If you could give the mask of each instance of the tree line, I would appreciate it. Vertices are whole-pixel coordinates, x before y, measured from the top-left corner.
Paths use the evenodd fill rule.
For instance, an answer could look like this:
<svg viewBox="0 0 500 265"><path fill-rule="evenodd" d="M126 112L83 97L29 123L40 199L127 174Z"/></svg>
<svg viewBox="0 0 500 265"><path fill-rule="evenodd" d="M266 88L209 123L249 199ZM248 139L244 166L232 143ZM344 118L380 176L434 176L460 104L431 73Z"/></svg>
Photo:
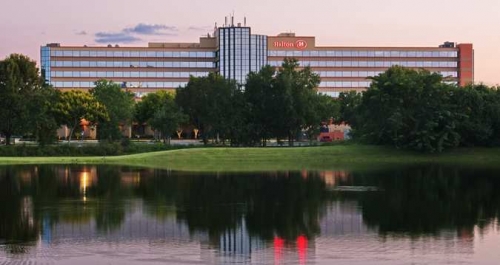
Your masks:
<svg viewBox="0 0 500 265"><path fill-rule="evenodd" d="M353 92L340 93L339 99L316 93L321 78L308 67L300 68L297 59L286 58L280 68L265 66L258 72L249 73L243 86L213 73L205 77L191 77L187 85L176 89L175 93L160 91L148 94L136 103L133 93L108 80L98 80L89 93L79 90L59 91L46 84L38 72L35 62L23 55L13 54L0 62L0 131L4 136L8 145L13 135L29 135L43 145L54 141L57 129L64 124L71 130L68 140L79 130L82 118L97 128L98 140L112 142L122 139L122 129L134 123L139 127L150 126L165 143L169 143L171 136L176 134L180 136L183 130L190 129L207 144L211 140L217 143L235 146L265 146L269 139L287 140L291 146L298 139L314 139L318 134L322 122L332 119L337 123L345 122L352 127L352 138L363 143L386 145L429 152L439 152L445 149L460 146L495 146L500 144L500 92L497 87L491 87L481 84L473 84L461 87L449 83L439 74L396 66L373 78L370 87L361 93Z"/></svg>
<svg viewBox="0 0 500 265"><path fill-rule="evenodd" d="M270 138L287 139L291 145L304 130L311 138L318 132L321 121L328 119L335 108L335 101L327 96L317 94L316 89L321 78L309 68L299 69L297 59L286 59L279 70L267 65L257 73L249 74L244 87L213 73L205 77L191 77L187 85L176 89L175 93L160 91L148 94L136 103L132 92L122 89L120 85L107 80L98 80L93 88L86 92L79 90L63 91L57 90L48 85L38 73L35 62L22 55L14 54L0 62L0 133L6 137L6 144L10 144L12 135L29 135L42 145L55 141L56 129L65 124L70 130L68 141L79 131L82 120L86 120L92 128L97 127L97 138L101 141L116 141L122 138L121 129L134 123L139 127L150 126L165 143L169 143L171 136L181 132L183 128L192 128L206 144L212 138L216 143L235 145L265 145Z"/></svg>
<svg viewBox="0 0 500 265"><path fill-rule="evenodd" d="M341 119L352 126L352 136L359 141L364 143L384 145L390 145L397 148L410 149L427 152L440 152L446 149L461 146L500 146L500 89L482 84L471 84L461 87L449 83L439 74L430 72L426 70L414 70L398 66L394 66L383 73L372 78L373 82L369 88L361 94L353 92L341 94L339 99L341 103L340 113Z"/></svg>

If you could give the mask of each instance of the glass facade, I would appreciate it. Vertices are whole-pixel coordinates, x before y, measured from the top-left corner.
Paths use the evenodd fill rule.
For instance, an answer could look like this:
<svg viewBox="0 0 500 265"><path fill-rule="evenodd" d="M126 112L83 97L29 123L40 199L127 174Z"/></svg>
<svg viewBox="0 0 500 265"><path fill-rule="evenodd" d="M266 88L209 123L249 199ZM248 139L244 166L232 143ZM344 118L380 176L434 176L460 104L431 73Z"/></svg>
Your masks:
<svg viewBox="0 0 500 265"><path fill-rule="evenodd" d="M234 80L239 84L244 84L247 76L251 71L257 71L265 65L267 64L267 36L250 34L250 28L246 27L224 27L218 29L217 37L218 53L218 62L217 64L219 72L223 77Z"/></svg>
<svg viewBox="0 0 500 265"><path fill-rule="evenodd" d="M44 46L42 47L41 48L41 74L44 79L47 83L50 83L51 79L51 58L50 53L51 55L50 47Z"/></svg>
<svg viewBox="0 0 500 265"><path fill-rule="evenodd" d="M267 36L261 35L251 35L251 48L250 53L251 57L250 64L250 70L253 72L257 72L264 66L268 64L267 43Z"/></svg>

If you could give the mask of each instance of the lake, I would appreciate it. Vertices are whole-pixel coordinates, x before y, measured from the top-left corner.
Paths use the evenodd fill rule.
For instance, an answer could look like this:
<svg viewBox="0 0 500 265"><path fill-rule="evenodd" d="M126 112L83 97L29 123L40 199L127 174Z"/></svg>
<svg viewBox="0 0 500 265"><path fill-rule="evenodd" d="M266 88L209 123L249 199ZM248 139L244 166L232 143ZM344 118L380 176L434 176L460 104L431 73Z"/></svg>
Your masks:
<svg viewBox="0 0 500 265"><path fill-rule="evenodd" d="M420 165L358 170L246 173L196 173L112 166L44 166L0 167L0 264L292 264L497 264L500 260L500 170L456 166Z"/></svg>

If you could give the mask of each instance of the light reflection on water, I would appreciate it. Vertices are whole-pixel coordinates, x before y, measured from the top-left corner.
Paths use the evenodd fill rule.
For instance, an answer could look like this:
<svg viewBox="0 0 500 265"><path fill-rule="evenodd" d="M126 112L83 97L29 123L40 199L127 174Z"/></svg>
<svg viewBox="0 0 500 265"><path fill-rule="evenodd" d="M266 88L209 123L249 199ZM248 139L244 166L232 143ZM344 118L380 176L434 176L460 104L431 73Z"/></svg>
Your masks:
<svg viewBox="0 0 500 265"><path fill-rule="evenodd" d="M0 264L182 264L450 264L496 264L500 257L500 232L498 219L500 196L496 192L500 187L495 172L437 167L418 167L368 172L327 171L323 172L292 172L201 175L168 171L107 167L64 167L45 166L0 168Z"/></svg>

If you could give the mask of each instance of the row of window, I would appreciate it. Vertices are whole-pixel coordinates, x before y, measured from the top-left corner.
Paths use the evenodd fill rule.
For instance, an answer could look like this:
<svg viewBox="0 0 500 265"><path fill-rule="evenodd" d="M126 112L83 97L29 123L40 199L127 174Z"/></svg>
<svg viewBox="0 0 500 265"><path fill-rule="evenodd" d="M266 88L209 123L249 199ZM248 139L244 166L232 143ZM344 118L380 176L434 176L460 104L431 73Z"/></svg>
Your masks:
<svg viewBox="0 0 500 265"><path fill-rule="evenodd" d="M187 85L187 82L118 82L122 88L174 88ZM329 81L327 82L321 82L319 87L329 87L352 88L357 88L368 87L371 82L363 81L359 82L341 81ZM56 88L91 88L95 87L95 82L83 81L79 82L79 81L72 82L66 81L52 81L51 84Z"/></svg>
<svg viewBox="0 0 500 265"><path fill-rule="evenodd" d="M319 84L320 89L326 87L331 88L366 88L370 86L371 82L369 81L358 81L360 82L353 81L355 82L347 81L324 81ZM444 82L444 83L456 85L458 83L455 81L448 81Z"/></svg>
<svg viewBox="0 0 500 265"><path fill-rule="evenodd" d="M109 72L103 71L52 71L49 77L65 77L72 78L76 77L107 78L112 78L116 77L121 78L125 77L126 78L187 78L191 76L198 77L208 76L209 72L148 72L130 71L126 72L118 71ZM369 77L381 74L384 71L314 71L321 77ZM234 75L239 76L244 79L250 70L247 68L242 68L236 67ZM458 73L455 71L443 71L438 73L445 77L458 77Z"/></svg>
<svg viewBox="0 0 500 265"><path fill-rule="evenodd" d="M349 81L324 81L319 84L320 89L322 87L329 87L348 88L360 88L369 87L371 83L370 81L362 81L356 82L358 81L353 82Z"/></svg>
<svg viewBox="0 0 500 265"><path fill-rule="evenodd" d="M320 91L322 92L318 92L318 94L321 94L329 96L334 98L338 98L340 94L340 92L334 91Z"/></svg>
<svg viewBox="0 0 500 265"><path fill-rule="evenodd" d="M123 88L172 88L183 87L187 85L187 82L115 82ZM320 89L326 87L333 88L365 88L370 86L371 82L369 81L361 81L357 82L345 81L324 81L319 84ZM53 81L50 84L56 88L91 88L95 87L95 83L86 81L84 82ZM457 84L457 82L444 82L450 84Z"/></svg>
<svg viewBox="0 0 500 265"><path fill-rule="evenodd" d="M458 51L352 51L340 50L318 51L283 51L269 50L269 56L275 56L298 57L439 57L437 58L445 57L454 58L458 56Z"/></svg>
<svg viewBox="0 0 500 265"><path fill-rule="evenodd" d="M212 51L149 51L105 51L101 50L97 51L93 50L52 50L50 55L54 57L116 57L120 58L125 57L153 58L214 58L216 54Z"/></svg>
<svg viewBox="0 0 500 265"><path fill-rule="evenodd" d="M134 78L187 78L191 76L198 77L208 76L209 72L136 72L138 71L127 72L115 71L117 72L94 71L52 71L50 75L52 77L86 77L109 78L117 77Z"/></svg>
<svg viewBox="0 0 500 265"><path fill-rule="evenodd" d="M54 61L54 60L50 62L52 67L127 67L131 68L138 67L166 68L214 68L214 62L151 62L115 61Z"/></svg>
<svg viewBox="0 0 500 265"><path fill-rule="evenodd" d="M315 73L319 75L321 77L370 77L379 75L380 74L384 72L382 71L315 71ZM442 71L436 73L440 73L443 77L458 77L458 73L455 71Z"/></svg>
<svg viewBox="0 0 500 265"><path fill-rule="evenodd" d="M269 56L308 57L439 57L451 57L453 58L458 56L458 51L353 51L339 50L317 51L283 51L269 50ZM54 57L119 57L160 58L215 58L215 53L211 51L105 51L101 50L97 51L93 50L51 50L50 55ZM248 40L248 38L239 38L242 40Z"/></svg>
<svg viewBox="0 0 500 265"><path fill-rule="evenodd" d="M320 67L384 67L384 68L393 66L398 65L408 67L440 67L457 68L457 62L447 61L299 61L299 65L303 66ZM278 67L282 65L283 61L269 61L269 64L272 66Z"/></svg>
<svg viewBox="0 0 500 265"><path fill-rule="evenodd" d="M95 67L122 68L126 67L131 68L139 67L152 68L215 68L216 66L214 62L158 62L108 61L55 61L50 61L50 66L55 67ZM458 66L458 62L448 61L378 61L299 61L300 66L323 67L388 67L398 65L409 67L442 67L455 68ZM277 67L282 65L282 61L269 61L269 65ZM243 60L242 57L238 61L245 63L249 59ZM227 60L225 57L221 55L221 61ZM254 64L252 59L252 64Z"/></svg>
<svg viewBox="0 0 500 265"><path fill-rule="evenodd" d="M186 86L188 82L115 82L123 88L176 88L180 86ZM51 85L56 88L91 88L95 87L95 82L73 82L51 81Z"/></svg>

